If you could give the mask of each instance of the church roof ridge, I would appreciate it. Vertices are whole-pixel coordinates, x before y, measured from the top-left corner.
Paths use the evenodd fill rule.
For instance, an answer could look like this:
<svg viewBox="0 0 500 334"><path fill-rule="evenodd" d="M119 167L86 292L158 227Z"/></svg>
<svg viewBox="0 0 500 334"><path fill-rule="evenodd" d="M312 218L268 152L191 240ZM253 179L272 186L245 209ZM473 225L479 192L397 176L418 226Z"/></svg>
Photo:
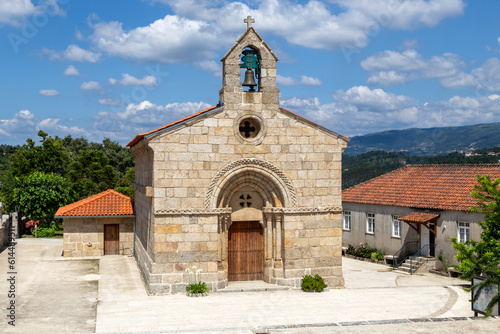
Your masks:
<svg viewBox="0 0 500 334"><path fill-rule="evenodd" d="M140 140L146 136L162 130L181 123L201 115L214 109L221 106L221 105L218 104L205 109L196 113L190 115L178 120L168 124L166 124L160 127L150 131L136 135L133 140L129 142L126 146L131 147L138 143Z"/></svg>
<svg viewBox="0 0 500 334"><path fill-rule="evenodd" d="M279 110L295 118L297 118L310 126L317 128L317 129L335 137L343 139L346 143L350 141L347 137L341 135L323 126L322 126L315 122L310 120L309 119L283 107L279 107Z"/></svg>
<svg viewBox="0 0 500 334"><path fill-rule="evenodd" d="M187 121L199 116L203 115L220 107L223 107L223 105L218 104L205 109L183 118L150 131L136 135L133 140L129 142L126 146L131 147L136 144L146 136L150 135ZM299 114L282 107L278 107L280 111L302 121L310 126L317 128L317 129L335 137L340 138L348 142L350 142L348 138L326 128L304 117Z"/></svg>

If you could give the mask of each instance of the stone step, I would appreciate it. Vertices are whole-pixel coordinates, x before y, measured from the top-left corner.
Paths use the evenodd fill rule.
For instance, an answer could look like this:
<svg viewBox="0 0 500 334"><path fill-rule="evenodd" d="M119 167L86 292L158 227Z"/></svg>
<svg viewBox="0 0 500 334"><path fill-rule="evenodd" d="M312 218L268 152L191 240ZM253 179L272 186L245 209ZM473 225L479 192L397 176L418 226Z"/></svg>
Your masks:
<svg viewBox="0 0 500 334"><path fill-rule="evenodd" d="M251 292L274 291L288 290L292 289L292 287L266 283L262 281L242 281L238 282L230 282L227 287L223 289L217 290L217 293L230 293Z"/></svg>
<svg viewBox="0 0 500 334"><path fill-rule="evenodd" d="M400 266L396 269L399 271L401 271L406 273L410 273L410 268L408 267L403 267L403 265Z"/></svg>

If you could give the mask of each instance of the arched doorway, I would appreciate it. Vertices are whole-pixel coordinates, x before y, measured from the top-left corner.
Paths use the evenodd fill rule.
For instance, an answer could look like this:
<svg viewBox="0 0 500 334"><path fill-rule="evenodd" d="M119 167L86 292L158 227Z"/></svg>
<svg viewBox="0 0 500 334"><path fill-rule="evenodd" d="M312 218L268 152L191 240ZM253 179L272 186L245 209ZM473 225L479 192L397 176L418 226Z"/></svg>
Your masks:
<svg viewBox="0 0 500 334"><path fill-rule="evenodd" d="M264 229L262 225L263 218L262 209L264 202L259 192L255 188L246 184L242 186L240 182L240 186L230 193L228 204L232 209L231 220L231 224L228 230L228 281L239 281L260 280L264 280Z"/></svg>
<svg viewBox="0 0 500 334"><path fill-rule="evenodd" d="M270 163L255 159L243 159L234 162L223 168L212 180L208 190L205 204L207 208L211 207L229 209L229 213L220 213L219 218L218 230L220 235L219 244L218 261L219 277L225 277L225 281L250 280L263 280L271 283L274 279L283 277L282 252L284 245L282 241L283 231L283 212L282 208L288 205L296 206L294 189L290 182L285 175Z"/></svg>
<svg viewBox="0 0 500 334"><path fill-rule="evenodd" d="M264 262L264 231L261 225L258 221L241 221L237 222L233 222L229 229L228 240L228 281L240 281L263 280Z"/></svg>

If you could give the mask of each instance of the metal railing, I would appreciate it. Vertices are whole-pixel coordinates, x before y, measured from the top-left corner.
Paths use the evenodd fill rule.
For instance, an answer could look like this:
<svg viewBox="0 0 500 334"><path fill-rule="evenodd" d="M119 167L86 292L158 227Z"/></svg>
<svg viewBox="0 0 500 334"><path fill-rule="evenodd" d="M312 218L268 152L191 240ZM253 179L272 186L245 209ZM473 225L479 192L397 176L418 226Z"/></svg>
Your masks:
<svg viewBox="0 0 500 334"><path fill-rule="evenodd" d="M405 243L393 256L393 269L395 269L399 267L408 257L414 254L417 250L419 241L412 241Z"/></svg>
<svg viewBox="0 0 500 334"><path fill-rule="evenodd" d="M416 253L411 257L410 262L410 273L411 275L418 270L418 268L423 264L419 262L418 267L414 269L413 266L413 261L418 257L424 252L424 250L428 249L430 255L432 252L432 250L434 250L436 245L434 244L426 244Z"/></svg>

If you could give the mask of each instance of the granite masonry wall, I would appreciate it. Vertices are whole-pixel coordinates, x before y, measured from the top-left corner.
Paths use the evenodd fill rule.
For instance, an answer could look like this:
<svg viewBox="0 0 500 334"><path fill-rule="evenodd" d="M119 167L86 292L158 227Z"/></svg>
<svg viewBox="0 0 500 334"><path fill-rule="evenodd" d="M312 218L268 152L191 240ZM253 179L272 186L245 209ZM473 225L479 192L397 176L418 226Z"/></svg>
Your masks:
<svg viewBox="0 0 500 334"><path fill-rule="evenodd" d="M104 256L104 224L119 224L119 247L120 255L131 255L133 250L133 229L134 217L120 218L76 218L64 218L63 225L64 238L63 243L63 257L69 257Z"/></svg>

